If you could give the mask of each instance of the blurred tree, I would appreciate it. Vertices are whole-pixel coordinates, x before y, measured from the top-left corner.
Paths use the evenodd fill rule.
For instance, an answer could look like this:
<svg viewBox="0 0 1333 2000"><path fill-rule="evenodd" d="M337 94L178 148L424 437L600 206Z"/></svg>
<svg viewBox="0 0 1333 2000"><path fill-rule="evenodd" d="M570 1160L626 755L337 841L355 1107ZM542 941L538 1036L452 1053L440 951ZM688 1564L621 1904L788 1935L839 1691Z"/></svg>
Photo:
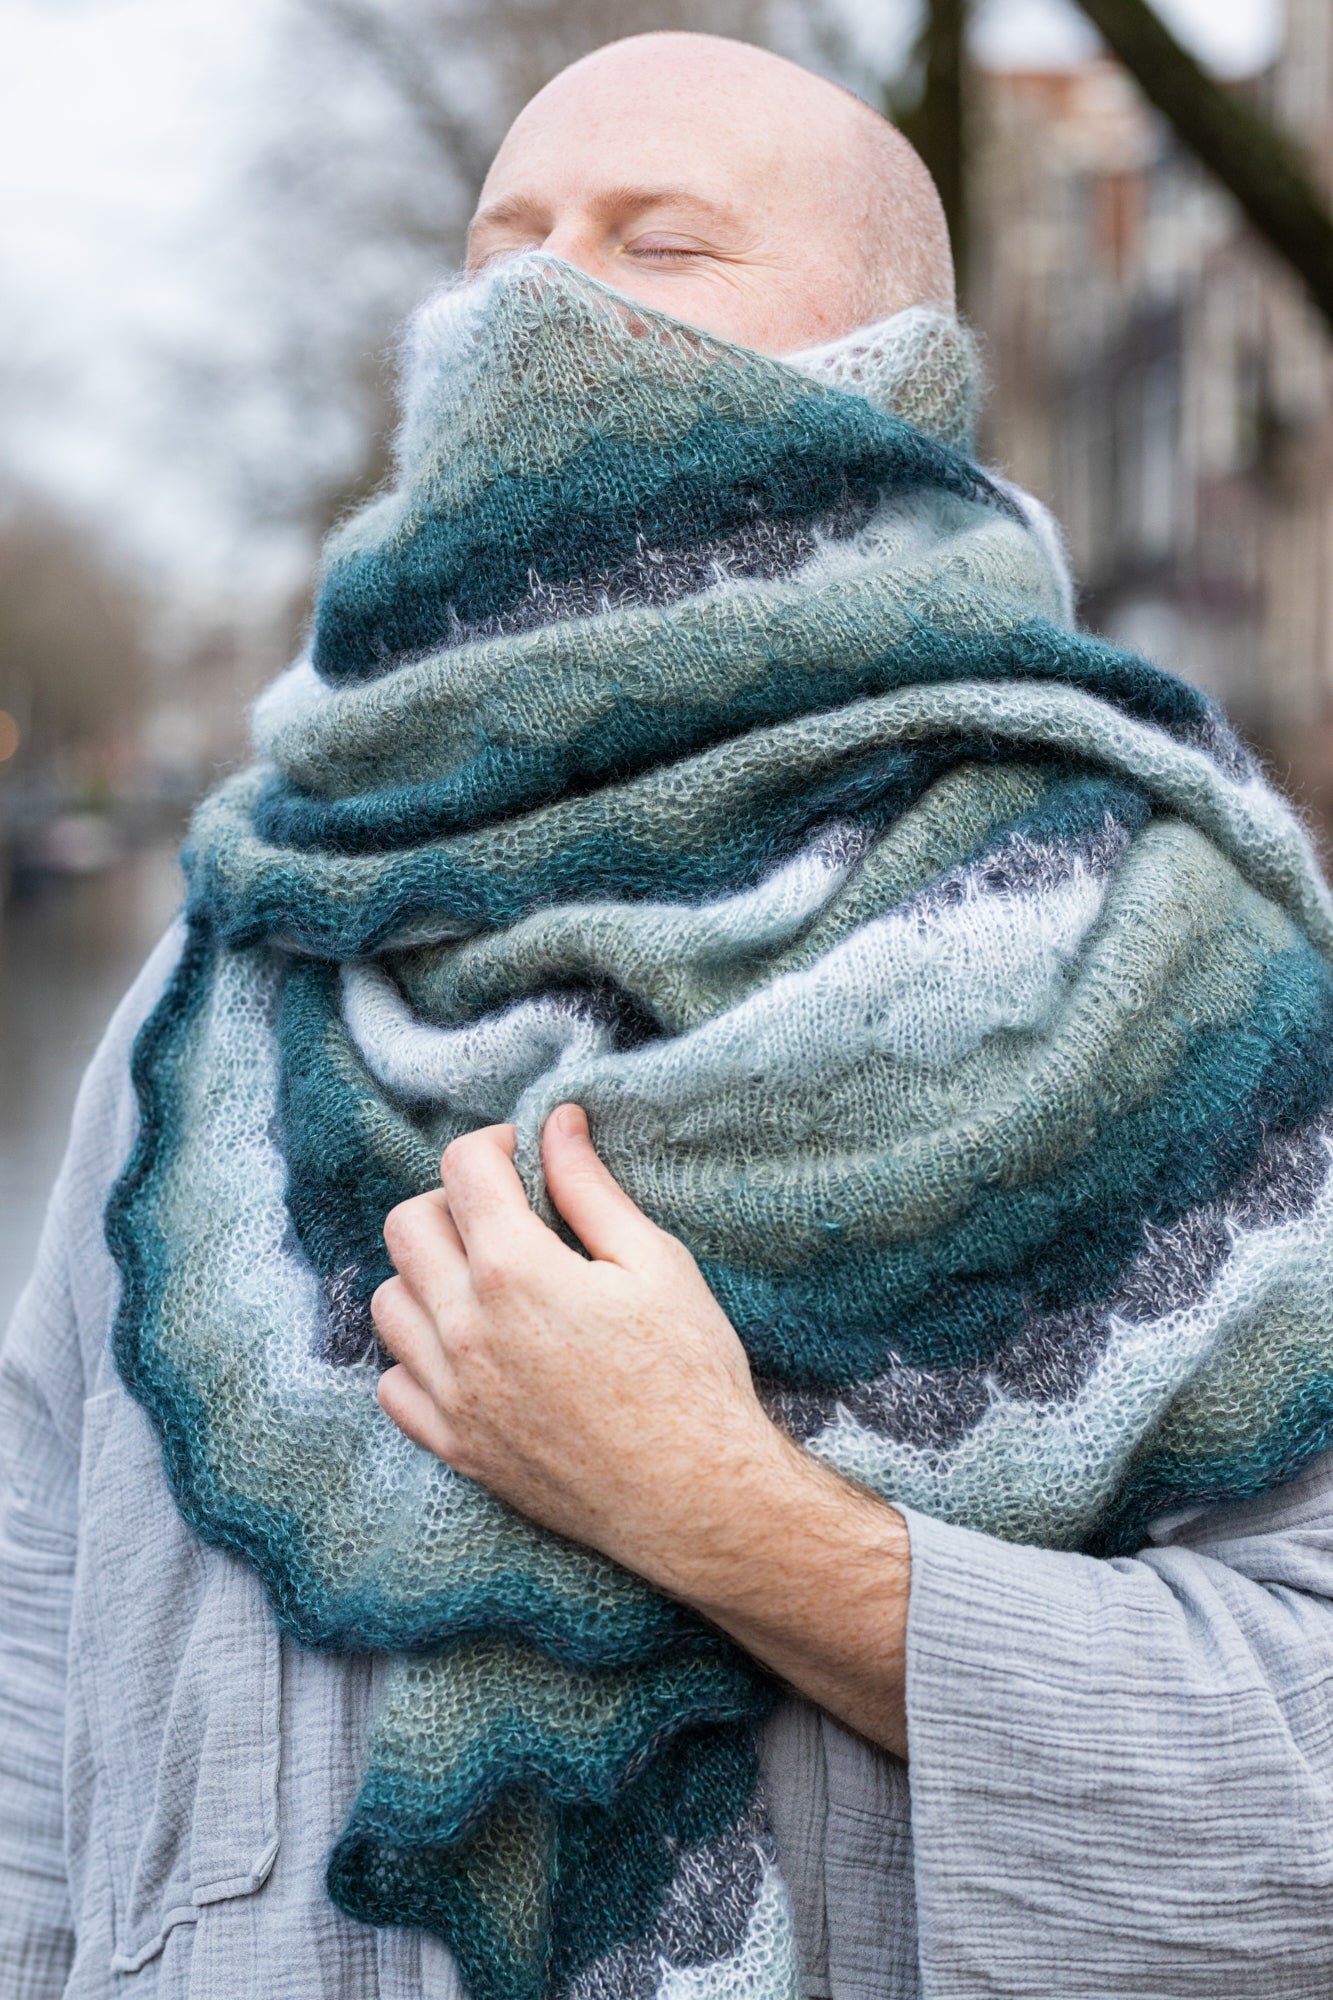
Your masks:
<svg viewBox="0 0 1333 2000"><path fill-rule="evenodd" d="M1327 322L1333 328L1333 216L1296 144L1242 94L1215 81L1173 35L1148 0L1074 0L1177 137L1229 190L1258 234L1296 272ZM916 145L939 187L953 239L961 293L966 297L968 144L967 31L970 0L924 0L921 25L904 78L887 93L887 111Z"/></svg>
<svg viewBox="0 0 1333 2000"><path fill-rule="evenodd" d="M1177 136L1229 190L1255 229L1300 278L1325 319L1333 328L1333 216L1297 146L1253 105L1236 92L1219 86L1174 36L1147 0L1076 0L1079 6L1148 98L1166 118Z"/></svg>
<svg viewBox="0 0 1333 2000"><path fill-rule="evenodd" d="M361 60L372 65L445 168L456 178L465 220L502 134L523 104L569 62L612 40L651 30L698 30L750 40L762 40L764 0L483 0L303 0L308 15ZM443 244L456 238L459 217L437 219L435 237Z"/></svg>
<svg viewBox="0 0 1333 2000"><path fill-rule="evenodd" d="M149 690L150 664L143 604L112 557L98 549L87 527L58 512L48 500L11 499L0 519L0 706L14 717L20 729L20 751L5 767L6 775L44 773L54 761L81 757L90 768L99 754L129 737L144 709Z"/></svg>

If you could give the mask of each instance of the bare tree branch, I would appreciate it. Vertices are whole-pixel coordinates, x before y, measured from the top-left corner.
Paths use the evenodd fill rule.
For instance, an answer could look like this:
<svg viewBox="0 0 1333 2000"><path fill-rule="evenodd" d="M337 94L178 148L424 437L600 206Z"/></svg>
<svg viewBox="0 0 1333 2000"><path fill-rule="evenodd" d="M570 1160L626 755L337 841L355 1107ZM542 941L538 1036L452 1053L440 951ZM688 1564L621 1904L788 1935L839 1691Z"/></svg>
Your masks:
<svg viewBox="0 0 1333 2000"><path fill-rule="evenodd" d="M969 0L926 0L922 24L912 51L911 69L916 81L915 91L900 98L890 94L889 114L920 154L938 188L948 224L960 294L965 290L968 243L967 221L968 149L966 71Z"/></svg>
<svg viewBox="0 0 1333 2000"><path fill-rule="evenodd" d="M389 84L416 123L473 195L479 189L488 167L493 147L492 135L474 128L447 102L410 36L375 0L306 0L306 5L349 46L372 58L385 83Z"/></svg>
<svg viewBox="0 0 1333 2000"><path fill-rule="evenodd" d="M377 72L474 198L504 127L524 102L569 61L610 40L657 27L692 27L753 38L759 26L763 0L637 0L479 0L467 0L454 11L438 4L415 9L385 0L301 0L311 16L349 47L372 60ZM493 97L476 118L465 117L444 85L447 60L462 55L479 61L495 85Z"/></svg>

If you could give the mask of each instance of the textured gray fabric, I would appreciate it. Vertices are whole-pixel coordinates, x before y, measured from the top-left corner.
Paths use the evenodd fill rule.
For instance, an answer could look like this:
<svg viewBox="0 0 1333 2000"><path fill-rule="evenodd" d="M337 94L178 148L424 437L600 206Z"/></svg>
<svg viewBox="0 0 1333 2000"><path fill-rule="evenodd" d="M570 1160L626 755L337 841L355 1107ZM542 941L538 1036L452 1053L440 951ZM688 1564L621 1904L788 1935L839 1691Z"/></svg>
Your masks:
<svg viewBox="0 0 1333 2000"><path fill-rule="evenodd" d="M1137 1558L1108 1561L1007 1545L910 1515L914 1577L909 1623L909 1747L921 1942L929 2000L979 1995L1140 1996L1198 2000L1328 2000L1333 1986L1333 1478L1327 1456L1266 1503L1200 1514Z"/></svg>
<svg viewBox="0 0 1333 2000"><path fill-rule="evenodd" d="M1328 2000L1333 1977L1333 1457L1266 1502L1178 1523L1138 1559L1108 1563L1007 1545L909 1514L915 1564L908 1640L911 1775L799 1701L784 1701L770 1724L764 1756L784 1874L792 1889L808 2000L946 2000L1001 1995L1046 2000ZM133 1137L125 1054L177 948L168 937L119 1013L86 1079L34 1276L14 1318L0 1367L0 2000L461 2000L446 1952L428 1939L350 1924L324 1896L323 1863L355 1790L379 1663L320 1658L282 1641L251 1573L195 1540L177 1516L147 1422L118 1385L106 1346L116 1280L100 1234L103 1200Z"/></svg>

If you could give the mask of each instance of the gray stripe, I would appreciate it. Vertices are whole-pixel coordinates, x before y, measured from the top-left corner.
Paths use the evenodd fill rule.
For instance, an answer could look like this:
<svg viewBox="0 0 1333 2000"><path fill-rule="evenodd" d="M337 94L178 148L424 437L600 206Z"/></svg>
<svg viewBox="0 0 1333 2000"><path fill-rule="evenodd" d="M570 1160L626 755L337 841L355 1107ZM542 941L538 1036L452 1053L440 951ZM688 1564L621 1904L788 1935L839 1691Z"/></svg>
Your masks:
<svg viewBox="0 0 1333 2000"><path fill-rule="evenodd" d="M360 1266L349 1265L333 1277L323 1280L321 1287L324 1310L317 1325L312 1345L316 1358L335 1366L350 1367L373 1362L381 1372L392 1364L392 1356L379 1343L371 1317L369 1302L359 1292Z"/></svg>
<svg viewBox="0 0 1333 2000"><path fill-rule="evenodd" d="M1131 832L1108 812L1099 824L1064 839L1039 841L1017 831L1003 835L981 856L962 863L922 890L914 902L925 912L936 908L955 907L980 889L996 894L1043 892L1062 885L1081 869L1099 878L1110 875L1132 842Z"/></svg>
<svg viewBox="0 0 1333 2000"><path fill-rule="evenodd" d="M761 1886L765 1856L772 1860L773 1852L764 1806L757 1798L743 1821L713 1842L683 1853L660 1912L648 1935L616 1949L587 1969L566 1989L564 2000L653 2000L662 1982L662 1959L674 1968L707 1966L735 1955L741 1949Z"/></svg>
<svg viewBox="0 0 1333 2000"><path fill-rule="evenodd" d="M1261 774L1255 758L1222 715L1204 717L1192 726L1179 727L1171 732L1177 740L1208 755L1226 776L1241 784L1257 779Z"/></svg>
<svg viewBox="0 0 1333 2000"><path fill-rule="evenodd" d="M1031 1319L1017 1338L985 1364L966 1369L926 1370L897 1362L871 1381L833 1390L786 1390L768 1383L761 1392L771 1415L802 1443L821 1433L840 1406L868 1429L922 1449L951 1450L983 1416L996 1390L1019 1401L1053 1403L1072 1399L1082 1388L1109 1342L1112 1319L1142 1324L1194 1305L1206 1295L1230 1253L1233 1229L1252 1231L1309 1213L1329 1168L1322 1123L1296 1135L1271 1134L1252 1169L1224 1200L1198 1206L1165 1232L1145 1226L1145 1247L1108 1303Z"/></svg>
<svg viewBox="0 0 1333 2000"><path fill-rule="evenodd" d="M548 583L533 569L526 594L504 613L485 619L464 621L450 608L445 648L485 640L615 610L664 607L718 584L776 579L787 575L811 558L824 540L846 540L866 526L873 513L872 503L847 496L835 507L810 518L772 520L758 513L729 536L667 551L638 538L633 556L620 564L560 583Z"/></svg>

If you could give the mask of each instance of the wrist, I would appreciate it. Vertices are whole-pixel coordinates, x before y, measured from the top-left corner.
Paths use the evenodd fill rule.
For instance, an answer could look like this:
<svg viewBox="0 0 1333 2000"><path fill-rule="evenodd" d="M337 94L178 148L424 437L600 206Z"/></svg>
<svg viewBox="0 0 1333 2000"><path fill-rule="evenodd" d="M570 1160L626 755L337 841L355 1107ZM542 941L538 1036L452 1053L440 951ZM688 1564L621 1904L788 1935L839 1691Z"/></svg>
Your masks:
<svg viewBox="0 0 1333 2000"><path fill-rule="evenodd" d="M614 1494L604 1489L597 1532L582 1537L666 1594L693 1604L721 1589L743 1558L755 1509L773 1502L787 1469L781 1455L795 1449L755 1401L753 1411L729 1409L724 1430L691 1429L687 1439L677 1435L642 1442L636 1469Z"/></svg>
<svg viewBox="0 0 1333 2000"><path fill-rule="evenodd" d="M896 1509L840 1475L794 1443L756 1404L754 1422L731 1436L695 1470L680 1525L654 1549L649 1580L731 1630L740 1620L753 1627L770 1621L790 1632L813 1588L824 1587L836 1598L857 1587L861 1573L871 1576L878 1591L889 1574L905 1577L910 1563L906 1525Z"/></svg>
<svg viewBox="0 0 1333 2000"><path fill-rule="evenodd" d="M689 1497L649 1550L629 1564L665 1592L689 1604L786 1683L885 1749L906 1756L906 1627L912 1573L907 1523L897 1509L831 1470L797 1446L759 1410L760 1423L730 1436L707 1457L697 1456L677 1491Z"/></svg>

